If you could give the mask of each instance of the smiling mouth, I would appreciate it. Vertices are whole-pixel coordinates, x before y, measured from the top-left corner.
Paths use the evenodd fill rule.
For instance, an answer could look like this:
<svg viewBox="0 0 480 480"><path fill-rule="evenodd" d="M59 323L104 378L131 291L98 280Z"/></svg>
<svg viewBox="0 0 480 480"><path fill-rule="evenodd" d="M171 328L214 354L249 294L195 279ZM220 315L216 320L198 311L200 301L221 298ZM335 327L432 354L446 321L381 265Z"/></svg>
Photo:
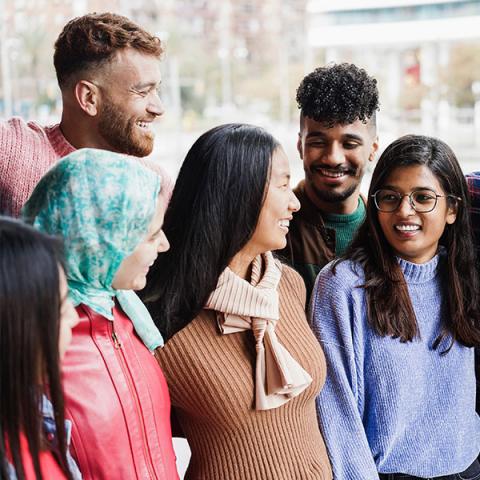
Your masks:
<svg viewBox="0 0 480 480"><path fill-rule="evenodd" d="M413 232L421 230L421 228L419 225L411 224L403 224L399 225L394 225L394 228L399 231L402 232Z"/></svg>
<svg viewBox="0 0 480 480"><path fill-rule="evenodd" d="M347 175L349 175L353 172L350 170L343 170L345 169L339 170L338 169L334 170L328 169L320 167L315 167L314 170L315 172L320 174L323 176L330 178L340 178Z"/></svg>
<svg viewBox="0 0 480 480"><path fill-rule="evenodd" d="M399 238L408 239L414 238L421 230L421 226L416 224L410 223L405 223L403 224L396 224L393 226L394 230Z"/></svg>

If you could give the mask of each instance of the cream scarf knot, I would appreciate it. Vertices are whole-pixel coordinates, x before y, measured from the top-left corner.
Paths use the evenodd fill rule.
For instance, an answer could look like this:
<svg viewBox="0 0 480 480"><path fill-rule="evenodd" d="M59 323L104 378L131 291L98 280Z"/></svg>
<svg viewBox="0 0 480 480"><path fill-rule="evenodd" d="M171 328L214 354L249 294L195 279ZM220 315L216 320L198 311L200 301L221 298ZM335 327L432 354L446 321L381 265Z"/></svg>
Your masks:
<svg viewBox="0 0 480 480"><path fill-rule="evenodd" d="M311 377L298 363L278 340L274 329L279 319L279 298L277 289L281 276L281 264L275 261L270 251L256 257L252 264L252 271L250 283L239 277L228 266L220 276L216 288L211 294L205 308L221 313L217 316L221 334L229 334L252 329L256 343L255 406L256 410L266 410L278 407L301 393L312 381Z"/></svg>

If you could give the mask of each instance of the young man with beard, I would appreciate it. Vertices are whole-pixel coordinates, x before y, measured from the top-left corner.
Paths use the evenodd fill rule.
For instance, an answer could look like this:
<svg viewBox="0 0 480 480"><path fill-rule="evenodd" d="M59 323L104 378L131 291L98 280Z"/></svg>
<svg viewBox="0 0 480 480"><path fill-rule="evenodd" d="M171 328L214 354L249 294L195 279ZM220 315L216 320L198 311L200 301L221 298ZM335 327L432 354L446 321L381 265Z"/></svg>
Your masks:
<svg viewBox="0 0 480 480"><path fill-rule="evenodd" d="M103 149L138 157L148 156L153 150L154 134L151 128L152 122L164 112L163 107L157 91L161 81L159 62L163 50L159 39L153 36L125 17L110 13L86 15L72 20L66 25L55 43L54 64L62 96L63 108L60 124L45 127L16 118L0 123L0 213L18 215L21 208L42 176L57 160L77 149L88 147ZM160 168L145 160L140 160L162 175L164 183L167 177ZM167 192L171 192L171 181L167 179Z"/></svg>
<svg viewBox="0 0 480 480"><path fill-rule="evenodd" d="M290 221L287 247L282 252L305 279L308 297L313 287L316 276L322 267L332 259L344 253L352 238L365 216L365 203L360 194L360 184L368 163L373 161L379 145L376 130L376 112L379 108L378 91L375 79L367 75L365 71L352 64L343 63L318 68L303 79L298 89L296 98L300 111L300 131L298 135L297 148L304 165L305 177L294 190L301 204L301 208Z"/></svg>

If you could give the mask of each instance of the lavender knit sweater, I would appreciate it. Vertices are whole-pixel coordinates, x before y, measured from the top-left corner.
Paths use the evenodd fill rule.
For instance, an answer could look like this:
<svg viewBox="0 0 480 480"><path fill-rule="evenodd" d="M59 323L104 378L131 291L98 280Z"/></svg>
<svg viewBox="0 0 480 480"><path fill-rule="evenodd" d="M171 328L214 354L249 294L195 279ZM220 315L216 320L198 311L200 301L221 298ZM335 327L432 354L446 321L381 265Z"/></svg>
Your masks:
<svg viewBox="0 0 480 480"><path fill-rule="evenodd" d="M439 356L444 344L437 350L432 350L432 343L438 335L445 312L441 304L440 284L443 258L438 254L428 263L419 265L399 260L406 279L420 330L420 338L408 343L375 334L367 320L364 290L356 287L364 282L362 268L348 261L339 263L334 276L331 263L321 271L317 279L312 298L311 315L312 328L323 347L327 362L327 381L317 400L317 412L332 463L335 480L378 480L378 473L403 473L426 478L461 472L473 462L480 450L480 419L475 412L474 350L455 343L448 354Z"/></svg>

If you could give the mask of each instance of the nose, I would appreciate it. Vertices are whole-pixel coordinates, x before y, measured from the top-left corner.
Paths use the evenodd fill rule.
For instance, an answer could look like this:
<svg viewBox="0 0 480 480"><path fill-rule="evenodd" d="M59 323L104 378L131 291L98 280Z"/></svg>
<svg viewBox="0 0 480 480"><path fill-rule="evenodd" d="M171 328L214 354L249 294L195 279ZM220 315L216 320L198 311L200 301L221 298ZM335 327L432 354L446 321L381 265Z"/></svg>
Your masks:
<svg viewBox="0 0 480 480"><path fill-rule="evenodd" d="M345 162L345 157L341 147L336 142L332 142L326 150L323 160L325 164L332 166L337 166Z"/></svg>
<svg viewBox="0 0 480 480"><path fill-rule="evenodd" d="M155 116L161 116L164 112L164 108L163 103L160 98L158 94L155 91L151 97L150 101L147 105L147 109L146 107L147 112Z"/></svg>
<svg viewBox="0 0 480 480"><path fill-rule="evenodd" d="M157 248L157 252L160 253L165 252L169 250L170 246L169 242L165 234L162 229L159 239Z"/></svg>
<svg viewBox="0 0 480 480"><path fill-rule="evenodd" d="M301 205L298 199L292 190L291 193L289 204L289 210L293 212L297 212L300 209Z"/></svg>
<svg viewBox="0 0 480 480"><path fill-rule="evenodd" d="M397 214L399 215L408 216L416 213L411 203L411 200L409 195L403 195L401 199L400 204L397 210Z"/></svg>

